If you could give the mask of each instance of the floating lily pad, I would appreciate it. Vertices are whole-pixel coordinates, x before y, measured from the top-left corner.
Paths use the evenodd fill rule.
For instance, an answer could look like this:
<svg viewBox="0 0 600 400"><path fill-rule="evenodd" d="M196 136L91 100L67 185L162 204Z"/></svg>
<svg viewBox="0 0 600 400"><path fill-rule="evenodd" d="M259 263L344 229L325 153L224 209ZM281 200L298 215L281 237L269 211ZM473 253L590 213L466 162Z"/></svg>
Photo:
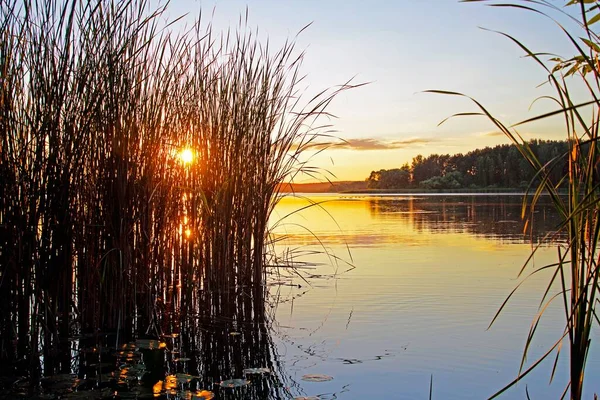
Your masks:
<svg viewBox="0 0 600 400"><path fill-rule="evenodd" d="M147 369L146 368L145 364L141 363L136 363L138 364L126 364L119 369L124 369L126 368L130 370L131 371L139 372L143 372Z"/></svg>
<svg viewBox="0 0 600 400"><path fill-rule="evenodd" d="M233 388L242 387L247 385L250 384L250 381L243 379L229 379L231 380L227 380L220 382L220 386L224 388Z"/></svg>
<svg viewBox="0 0 600 400"><path fill-rule="evenodd" d="M318 374L305 374L307 375L303 375L301 379L305 381L314 382L322 382L329 381L333 380L333 377L328 375Z"/></svg>
<svg viewBox="0 0 600 400"><path fill-rule="evenodd" d="M243 370L243 373L246 375L257 375L270 374L271 372L272 371L268 368L263 368L265 367L261 368L248 368Z"/></svg>
<svg viewBox="0 0 600 400"><path fill-rule="evenodd" d="M216 396L214 393L206 390L202 390L194 391L187 390L181 391L176 393L176 399L187 400L195 400L212 399Z"/></svg>
<svg viewBox="0 0 600 400"><path fill-rule="evenodd" d="M192 395L192 399L205 399L207 400L212 399L216 396L215 395L213 392L206 390L201 390L199 391L198 391Z"/></svg>
<svg viewBox="0 0 600 400"><path fill-rule="evenodd" d="M153 394L158 395L163 391L163 387L164 383L162 380L160 380L154 384L152 388L152 390Z"/></svg>
<svg viewBox="0 0 600 400"><path fill-rule="evenodd" d="M176 389L178 381L176 376L174 375L168 375L167 377L166 375L163 385L163 390L167 390Z"/></svg>
<svg viewBox="0 0 600 400"><path fill-rule="evenodd" d="M188 383L188 382L197 377L188 374L180 373L176 373L175 376L177 380L178 383Z"/></svg>
<svg viewBox="0 0 600 400"><path fill-rule="evenodd" d="M118 378L119 382L124 382L128 384L133 382L137 380L140 380L145 372L145 370L131 367L126 367L121 369L118 373ZM114 376L116 377L117 372Z"/></svg>

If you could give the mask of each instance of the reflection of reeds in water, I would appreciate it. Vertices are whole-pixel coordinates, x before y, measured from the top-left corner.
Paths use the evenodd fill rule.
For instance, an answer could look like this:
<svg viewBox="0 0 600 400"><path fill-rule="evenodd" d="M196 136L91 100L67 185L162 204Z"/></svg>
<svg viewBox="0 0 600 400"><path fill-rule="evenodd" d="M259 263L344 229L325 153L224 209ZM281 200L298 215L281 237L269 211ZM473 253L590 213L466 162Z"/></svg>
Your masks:
<svg viewBox="0 0 600 400"><path fill-rule="evenodd" d="M162 10L150 12L145 1L47 2L26 0L0 3L0 65L2 87L0 109L0 360L11 362L25 356L34 380L38 373L38 355L43 355L45 373L70 370L67 336L82 333L115 332L119 344L141 333L155 334L177 326L193 310L234 313L247 319L263 315L262 295L250 307L237 302L239 298L264 289L267 220L277 200L277 186L304 168L298 157L318 135L315 130L306 130L322 113L336 92L323 94L300 110L297 89L301 56L295 57L291 42L274 54L241 24L239 30L216 37L198 27L177 36L161 26ZM193 148L194 162L184 165L175 154L183 145ZM208 301L208 293L217 291L219 298Z"/></svg>
<svg viewBox="0 0 600 400"><path fill-rule="evenodd" d="M206 293L201 301L208 305L184 324L184 335L182 335L182 354L194 354L186 372L200 377L200 386L214 388L219 392L219 398L239 398L268 399L290 398L290 384L277 358L277 353L271 338L270 325L270 318L264 308L263 290L252 293L239 293L235 306L231 307L227 293L217 292ZM241 378L250 380L251 384L235 390L218 387L219 382L227 380ZM246 370L254 368L269 370L263 374L249 374Z"/></svg>
<svg viewBox="0 0 600 400"><path fill-rule="evenodd" d="M298 386L286 375L271 336L271 326L272 316L263 307L266 302L260 289L255 293L238 297L233 308L224 292L204 292L201 301L207 306L200 310L177 316L178 324L169 328L178 330L161 335L161 339L140 339L114 347L115 333L84 337L75 340L74 374L61 374L42 379L42 385L48 393L59 395L75 387L80 396L87 398L112 397L115 392L124 397L185 399L194 398L209 398L213 395L221 399L287 399L292 397L290 389ZM9 392L9 399L15 392Z"/></svg>

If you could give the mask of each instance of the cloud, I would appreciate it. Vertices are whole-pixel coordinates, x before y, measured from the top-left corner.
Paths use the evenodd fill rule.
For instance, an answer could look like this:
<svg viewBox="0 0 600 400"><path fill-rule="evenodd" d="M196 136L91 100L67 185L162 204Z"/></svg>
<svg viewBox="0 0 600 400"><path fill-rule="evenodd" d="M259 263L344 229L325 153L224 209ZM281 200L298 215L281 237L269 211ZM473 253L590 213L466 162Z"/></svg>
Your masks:
<svg viewBox="0 0 600 400"><path fill-rule="evenodd" d="M311 148L316 150L328 147L331 150L355 150L360 151L383 150L390 150L407 148L416 145L424 145L438 141L434 139L418 138L413 138L401 140L385 140L373 138L358 138L343 140L337 143L316 143L310 146Z"/></svg>
<svg viewBox="0 0 600 400"><path fill-rule="evenodd" d="M527 131L518 131L518 135L524 138L530 138L553 139L557 137L552 132L538 133ZM494 137L506 137L504 133L500 131L490 131L488 132L483 132L476 134L476 136L493 138ZM559 136L557 139L561 139Z"/></svg>
<svg viewBox="0 0 600 400"><path fill-rule="evenodd" d="M481 136L490 137L494 137L505 136L505 134L503 132L499 131L493 131L489 132L486 132L481 134Z"/></svg>
<svg viewBox="0 0 600 400"><path fill-rule="evenodd" d="M361 138L359 139L349 139L335 146L335 148L340 149L365 150L389 150L406 148L413 145L424 145L432 142L435 140L420 138L414 138L402 140L382 140L371 138Z"/></svg>

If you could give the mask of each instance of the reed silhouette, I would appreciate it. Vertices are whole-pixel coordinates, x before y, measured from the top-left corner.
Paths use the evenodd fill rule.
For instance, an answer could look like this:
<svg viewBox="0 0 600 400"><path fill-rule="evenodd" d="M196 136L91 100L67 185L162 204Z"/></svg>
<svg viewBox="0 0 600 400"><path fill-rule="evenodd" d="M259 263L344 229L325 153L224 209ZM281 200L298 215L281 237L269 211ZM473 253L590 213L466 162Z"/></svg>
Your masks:
<svg viewBox="0 0 600 400"><path fill-rule="evenodd" d="M299 89L302 54L296 51L292 39L274 51L248 27L247 13L236 29L218 34L198 21L188 30L172 29L177 20L164 22L166 6L153 10L145 0L83 2L73 1L8 0L0 2L0 69L2 89L0 98L0 363L28 371L32 383L42 375L71 371L70 337L111 337L115 348L142 335L157 336L182 324L173 317L195 315L198 311L242 315L247 320L263 318L266 267L272 265L267 221L280 196L277 188L300 173L319 174L299 156L313 145L327 127L319 124L330 101L350 84L327 90L305 102ZM238 302L247 295L255 300L250 305Z"/></svg>
<svg viewBox="0 0 600 400"><path fill-rule="evenodd" d="M556 355L549 381L554 378L563 347L568 348L569 379L561 398L582 399L585 371L593 329L599 322L596 310L600 293L598 255L600 235L598 167L599 149L598 145L600 116L598 94L600 86L600 70L598 62L600 51L600 38L593 25L600 20L597 1L579 0L565 0L563 8L548 0L530 1L499 2L488 0L462 0L466 2L484 2L495 7L516 8L547 17L554 22L572 45L573 55L565 57L550 55L547 62L544 58L549 54L534 52L517 38L501 33L515 44L540 67L546 82L554 89L555 96L544 96L536 100L550 100L556 107L554 111L538 115L510 126L497 119L482 103L461 93L435 90L430 92L469 98L477 108L476 113L459 113L454 116L484 116L517 147L523 161L529 164L536 174L527 191L531 195L524 198L522 216L530 224L543 195L547 195L558 216L555 230L546 236L544 242L556 245L558 254L556 263L540 267L530 266L539 245L535 247L518 275L523 275L528 266L531 270L525 279L547 269L552 273L527 337L518 376L491 397L497 397L513 386L551 355ZM564 117L564 132L568 149L543 162L530 145L517 131L524 125L555 116ZM565 313L564 330L554 344L536 361L528 363L527 356L542 317L549 306L555 300L560 301ZM508 296L493 319L492 325L520 284ZM573 85L582 84L583 92L576 95ZM573 25L563 26L558 19L563 19ZM559 190L566 187L567 195Z"/></svg>

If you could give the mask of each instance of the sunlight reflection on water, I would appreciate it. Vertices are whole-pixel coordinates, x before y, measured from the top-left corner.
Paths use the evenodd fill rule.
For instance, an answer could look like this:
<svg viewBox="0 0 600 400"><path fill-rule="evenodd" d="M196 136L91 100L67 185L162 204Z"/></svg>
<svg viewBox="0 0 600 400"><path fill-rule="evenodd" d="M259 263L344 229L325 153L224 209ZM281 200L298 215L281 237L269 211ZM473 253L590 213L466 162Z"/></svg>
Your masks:
<svg viewBox="0 0 600 400"><path fill-rule="evenodd" d="M313 288L279 288L289 298L297 297L278 306L276 320L280 327L275 335L282 362L294 381L308 373L321 373L335 376L332 382L300 385L306 393L336 393L337 398L428 398L430 377L433 373L434 397L447 399L486 398L516 377L526 336L550 275L542 273L524 284L491 329L487 329L498 308L518 282L517 273L531 250L531 241L537 242L556 227L557 219L550 207L542 205L535 212L533 230L525 234L520 218L521 201L519 196L404 196L339 198L334 196L315 196L316 201L327 200L321 206L290 215L275 232L288 238L279 246L300 247L331 251L343 257L350 248L356 269L329 280L315 279ZM553 358L544 363L523 382L505 394L503 398L525 398L525 382L533 398L559 398L567 381L565 352L554 381L548 385ZM564 313L558 302L549 308L539 328L528 360L533 363L562 333ZM593 377L600 373L599 353L592 350L588 363L586 389L588 394L600 391L599 383ZM307 203L300 199L286 198L278 205L274 218L289 214ZM540 248L533 264L538 267L553 261L556 254L554 245ZM324 273L335 271L333 266L323 266ZM313 259L323 261L323 256L315 255Z"/></svg>

